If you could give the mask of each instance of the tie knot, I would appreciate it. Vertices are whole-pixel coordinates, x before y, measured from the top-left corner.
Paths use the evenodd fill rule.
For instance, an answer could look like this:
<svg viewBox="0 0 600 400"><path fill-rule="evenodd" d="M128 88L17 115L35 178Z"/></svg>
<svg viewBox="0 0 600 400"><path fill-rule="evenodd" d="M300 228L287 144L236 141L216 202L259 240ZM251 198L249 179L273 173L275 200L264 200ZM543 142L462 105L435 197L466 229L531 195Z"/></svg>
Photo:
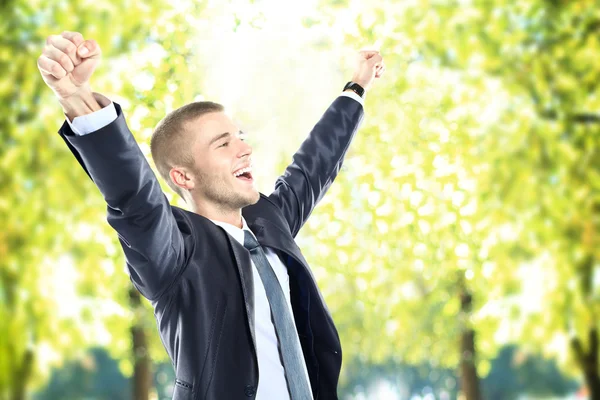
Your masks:
<svg viewBox="0 0 600 400"><path fill-rule="evenodd" d="M260 245L254 237L252 233L248 230L244 230L244 247L249 250L252 250L260 246Z"/></svg>

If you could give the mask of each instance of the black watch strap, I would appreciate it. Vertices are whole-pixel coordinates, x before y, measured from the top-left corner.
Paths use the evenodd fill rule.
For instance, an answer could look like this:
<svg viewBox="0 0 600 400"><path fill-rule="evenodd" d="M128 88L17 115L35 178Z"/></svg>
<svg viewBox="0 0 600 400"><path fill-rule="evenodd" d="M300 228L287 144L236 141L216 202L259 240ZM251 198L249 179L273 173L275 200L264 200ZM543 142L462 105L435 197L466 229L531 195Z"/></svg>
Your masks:
<svg viewBox="0 0 600 400"><path fill-rule="evenodd" d="M344 87L343 91L349 89L353 91L362 98L364 97L365 89L357 83L350 81Z"/></svg>

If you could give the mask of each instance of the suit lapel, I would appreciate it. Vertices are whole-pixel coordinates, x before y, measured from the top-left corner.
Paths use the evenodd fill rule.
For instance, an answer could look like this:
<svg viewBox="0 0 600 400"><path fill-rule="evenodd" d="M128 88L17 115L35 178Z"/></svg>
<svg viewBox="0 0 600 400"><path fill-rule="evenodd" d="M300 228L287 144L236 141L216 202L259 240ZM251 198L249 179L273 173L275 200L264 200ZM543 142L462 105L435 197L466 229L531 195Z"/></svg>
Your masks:
<svg viewBox="0 0 600 400"><path fill-rule="evenodd" d="M259 243L263 246L273 248L291 256L302 269L302 273L310 278L313 289L321 303L325 313L333 326L333 320L330 312L318 287L314 276L299 248L289 233L286 233L275 224L268 220L260 217L251 222L247 221L249 227L255 234Z"/></svg>
<svg viewBox="0 0 600 400"><path fill-rule="evenodd" d="M294 240L287 234L283 231L275 224L266 219L260 217L250 223L247 221L251 230L253 231L256 236L258 241L262 246L274 248L291 256L309 272L308 264Z"/></svg>
<svg viewBox="0 0 600 400"><path fill-rule="evenodd" d="M225 232L231 246L235 260L236 265L241 281L242 289L245 302L249 326L255 351L256 353L255 324L253 274L251 266L251 262L249 252L244 247L221 228Z"/></svg>
<svg viewBox="0 0 600 400"><path fill-rule="evenodd" d="M317 288L316 281L305 259L295 241L291 238L290 234L283 231L275 224L266 219L259 217L252 221L247 220L248 226L255 235L258 241L262 246L273 248L291 256L303 270L303 274L307 275L312 280L312 284L328 318L331 320L330 314L320 292ZM256 353L254 298L253 271L252 273L250 256L248 251L222 228L231 246L236 265L241 281L251 335Z"/></svg>

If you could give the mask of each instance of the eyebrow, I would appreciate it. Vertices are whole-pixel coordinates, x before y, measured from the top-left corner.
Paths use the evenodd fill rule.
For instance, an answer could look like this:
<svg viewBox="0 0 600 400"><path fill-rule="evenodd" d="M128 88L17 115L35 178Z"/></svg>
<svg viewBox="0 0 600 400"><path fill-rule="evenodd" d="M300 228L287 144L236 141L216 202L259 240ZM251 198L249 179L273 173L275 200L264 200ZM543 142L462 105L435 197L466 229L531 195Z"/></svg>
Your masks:
<svg viewBox="0 0 600 400"><path fill-rule="evenodd" d="M216 142L226 137L228 137L232 135L228 132L225 132L211 139L210 143L209 141L209 146L210 146ZM238 134L242 135L245 134L241 129L238 133Z"/></svg>

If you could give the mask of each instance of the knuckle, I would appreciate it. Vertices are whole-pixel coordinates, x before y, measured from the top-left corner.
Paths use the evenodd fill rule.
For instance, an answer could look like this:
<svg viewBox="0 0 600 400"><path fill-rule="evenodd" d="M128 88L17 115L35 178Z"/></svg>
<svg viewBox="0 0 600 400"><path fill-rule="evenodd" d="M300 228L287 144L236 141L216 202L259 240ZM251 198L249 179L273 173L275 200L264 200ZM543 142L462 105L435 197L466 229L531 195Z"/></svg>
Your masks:
<svg viewBox="0 0 600 400"><path fill-rule="evenodd" d="M65 54L63 53L59 58L59 63L64 67L68 66L69 65L71 61L69 57Z"/></svg>
<svg viewBox="0 0 600 400"><path fill-rule="evenodd" d="M65 52L70 55L75 55L76 53L76 47L73 43L66 45Z"/></svg>
<svg viewBox="0 0 600 400"><path fill-rule="evenodd" d="M56 64L55 64L51 66L50 71L53 75L58 76L64 76L65 74L65 70L60 65Z"/></svg>

